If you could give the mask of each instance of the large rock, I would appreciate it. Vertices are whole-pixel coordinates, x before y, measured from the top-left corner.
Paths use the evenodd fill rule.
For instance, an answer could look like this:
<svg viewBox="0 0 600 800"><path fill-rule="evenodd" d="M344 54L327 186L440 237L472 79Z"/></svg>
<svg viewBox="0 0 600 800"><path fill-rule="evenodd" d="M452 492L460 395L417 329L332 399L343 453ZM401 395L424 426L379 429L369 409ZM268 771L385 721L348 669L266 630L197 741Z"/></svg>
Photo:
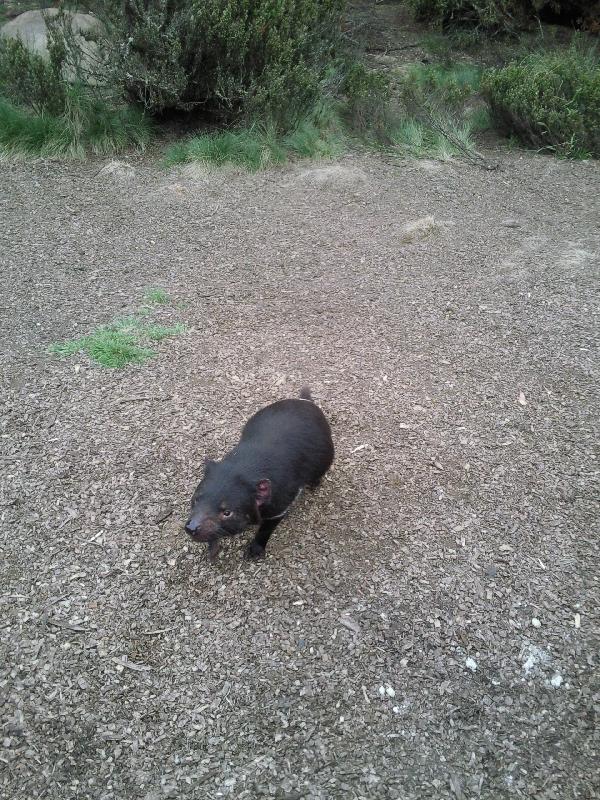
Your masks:
<svg viewBox="0 0 600 800"><path fill-rule="evenodd" d="M25 44L27 48L47 59L49 58L47 43L48 39L45 16L54 17L59 13L57 9L51 8L49 9L28 11L21 14L3 26L0 30L0 36L19 39ZM99 61L99 47L94 41L87 41L83 34L93 34L102 32L102 25L99 19L91 14L78 13L65 11L70 16L72 28L77 42L81 47L84 54L82 65L86 71L97 69ZM72 76L66 75L67 80Z"/></svg>

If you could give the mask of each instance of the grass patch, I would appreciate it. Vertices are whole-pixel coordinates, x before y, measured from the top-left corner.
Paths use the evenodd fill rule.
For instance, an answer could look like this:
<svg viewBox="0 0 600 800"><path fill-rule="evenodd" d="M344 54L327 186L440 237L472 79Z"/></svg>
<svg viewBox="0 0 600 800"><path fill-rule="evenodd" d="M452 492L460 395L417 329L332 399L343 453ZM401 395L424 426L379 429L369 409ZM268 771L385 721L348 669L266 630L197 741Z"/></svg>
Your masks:
<svg viewBox="0 0 600 800"><path fill-rule="evenodd" d="M170 303L170 297L164 289L160 288L150 288L145 292L144 298L147 302L158 305L164 305Z"/></svg>
<svg viewBox="0 0 600 800"><path fill-rule="evenodd" d="M403 94L407 99L418 102L425 102L438 108L453 109L462 109L466 102L475 96L480 90L483 68L473 64L444 64L430 65L414 64L404 75L401 82L401 89Z"/></svg>
<svg viewBox="0 0 600 800"><path fill-rule="evenodd" d="M131 107L111 108L102 102L88 97L71 87L69 91L70 100L65 112L56 116L43 111L36 112L17 105L0 96L0 153L11 156L83 158L86 154L105 155L112 154L131 147L143 149L150 138L150 127L148 119L139 111Z"/></svg>
<svg viewBox="0 0 600 800"><path fill-rule="evenodd" d="M143 335L153 342L160 342L167 338L183 333L186 327L182 324L178 324L171 326L157 325L149 325L143 329Z"/></svg>
<svg viewBox="0 0 600 800"><path fill-rule="evenodd" d="M183 333L186 328L181 324L170 326L145 323L137 317L128 317L98 328L88 335L64 342L55 344L50 347L50 352L60 357L67 357L83 352L93 361L106 368L121 368L131 364L142 364L157 354L147 346L146 342L160 342L169 337Z"/></svg>
<svg viewBox="0 0 600 800"><path fill-rule="evenodd" d="M155 355L154 351L140 346L135 335L119 330L112 330L108 327L98 329L89 335L84 337L51 346L50 352L61 357L67 357L83 351L89 358L104 367L113 368L121 368L129 364L143 363Z"/></svg>
<svg viewBox="0 0 600 800"><path fill-rule="evenodd" d="M229 130L212 133L204 133L186 141L175 144L167 150L166 159L167 165L172 165L197 162L216 167L231 165L245 169L251 172L285 161L284 149L270 133L255 126L247 129Z"/></svg>
<svg viewBox="0 0 600 800"><path fill-rule="evenodd" d="M469 152L474 152L475 148L472 136L473 130L467 122L457 123L448 119L432 119L430 123L409 117L400 121L396 127L390 131L391 144L404 155L416 158L432 158L442 161L446 161Z"/></svg>
<svg viewBox="0 0 600 800"><path fill-rule="evenodd" d="M272 126L256 124L246 128L201 134L172 146L166 151L165 160L167 166L189 163L198 163L217 168L232 166L252 172L285 163L294 158L324 159L333 157L342 151L342 138L331 125L331 116L325 117L324 113L319 112L300 121L292 130L285 134L278 134Z"/></svg>
<svg viewBox="0 0 600 800"><path fill-rule="evenodd" d="M480 160L476 150L475 135L490 128L489 112L480 94L483 69L473 64L414 65L400 74L396 87L399 97L399 111L393 124L388 126L389 141L405 155L418 158L432 158L444 161L461 156Z"/></svg>

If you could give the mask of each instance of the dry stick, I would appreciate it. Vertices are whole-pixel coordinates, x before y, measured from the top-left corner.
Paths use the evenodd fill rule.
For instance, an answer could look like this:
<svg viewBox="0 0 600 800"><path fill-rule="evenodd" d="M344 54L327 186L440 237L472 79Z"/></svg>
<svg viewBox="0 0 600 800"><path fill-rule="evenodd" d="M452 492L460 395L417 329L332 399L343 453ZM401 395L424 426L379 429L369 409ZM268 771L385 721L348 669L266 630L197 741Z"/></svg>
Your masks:
<svg viewBox="0 0 600 800"><path fill-rule="evenodd" d="M489 171L498 170L499 164L493 164L487 161L483 155L466 147L460 140L455 137L438 122L435 119L430 112L426 111L425 116L428 125L437 131L461 151L472 163L476 164Z"/></svg>
<svg viewBox="0 0 600 800"><path fill-rule="evenodd" d="M78 626L67 623L57 620L48 618L47 624L52 626L66 629L78 633L88 632L88 629Z"/></svg>
<svg viewBox="0 0 600 800"><path fill-rule="evenodd" d="M422 45L418 42L416 43L412 43L401 46L396 47L384 48L369 48L365 51L368 53L381 53L385 54L395 52L416 48Z"/></svg>

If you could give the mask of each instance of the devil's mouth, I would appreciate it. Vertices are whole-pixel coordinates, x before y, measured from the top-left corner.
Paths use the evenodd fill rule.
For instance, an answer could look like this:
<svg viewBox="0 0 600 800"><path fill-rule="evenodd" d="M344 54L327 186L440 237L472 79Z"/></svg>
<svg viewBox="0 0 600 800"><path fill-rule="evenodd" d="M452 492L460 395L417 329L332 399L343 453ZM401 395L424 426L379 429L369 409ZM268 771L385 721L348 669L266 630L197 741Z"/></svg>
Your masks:
<svg viewBox="0 0 600 800"><path fill-rule="evenodd" d="M211 533L194 532L188 534L194 541L201 542L210 542L219 538L219 534Z"/></svg>

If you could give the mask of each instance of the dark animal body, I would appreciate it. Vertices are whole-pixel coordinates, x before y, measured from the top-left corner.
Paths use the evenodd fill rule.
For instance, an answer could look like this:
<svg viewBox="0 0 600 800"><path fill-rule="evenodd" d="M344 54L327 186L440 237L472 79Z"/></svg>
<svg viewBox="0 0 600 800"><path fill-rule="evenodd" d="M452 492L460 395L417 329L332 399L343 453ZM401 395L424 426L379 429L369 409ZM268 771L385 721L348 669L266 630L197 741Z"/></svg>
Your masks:
<svg viewBox="0 0 600 800"><path fill-rule="evenodd" d="M219 462L206 460L204 477L193 494L190 517L184 528L194 540L208 543L211 562L218 555L221 538L239 534L252 525L258 525L258 531L245 550L249 558L263 558L268 540L277 526L286 515L293 502L305 487L316 488L331 465L334 457L334 450L329 423L323 413L313 402L309 388L300 392L300 399L281 400L260 410L245 424L239 444Z"/></svg>

